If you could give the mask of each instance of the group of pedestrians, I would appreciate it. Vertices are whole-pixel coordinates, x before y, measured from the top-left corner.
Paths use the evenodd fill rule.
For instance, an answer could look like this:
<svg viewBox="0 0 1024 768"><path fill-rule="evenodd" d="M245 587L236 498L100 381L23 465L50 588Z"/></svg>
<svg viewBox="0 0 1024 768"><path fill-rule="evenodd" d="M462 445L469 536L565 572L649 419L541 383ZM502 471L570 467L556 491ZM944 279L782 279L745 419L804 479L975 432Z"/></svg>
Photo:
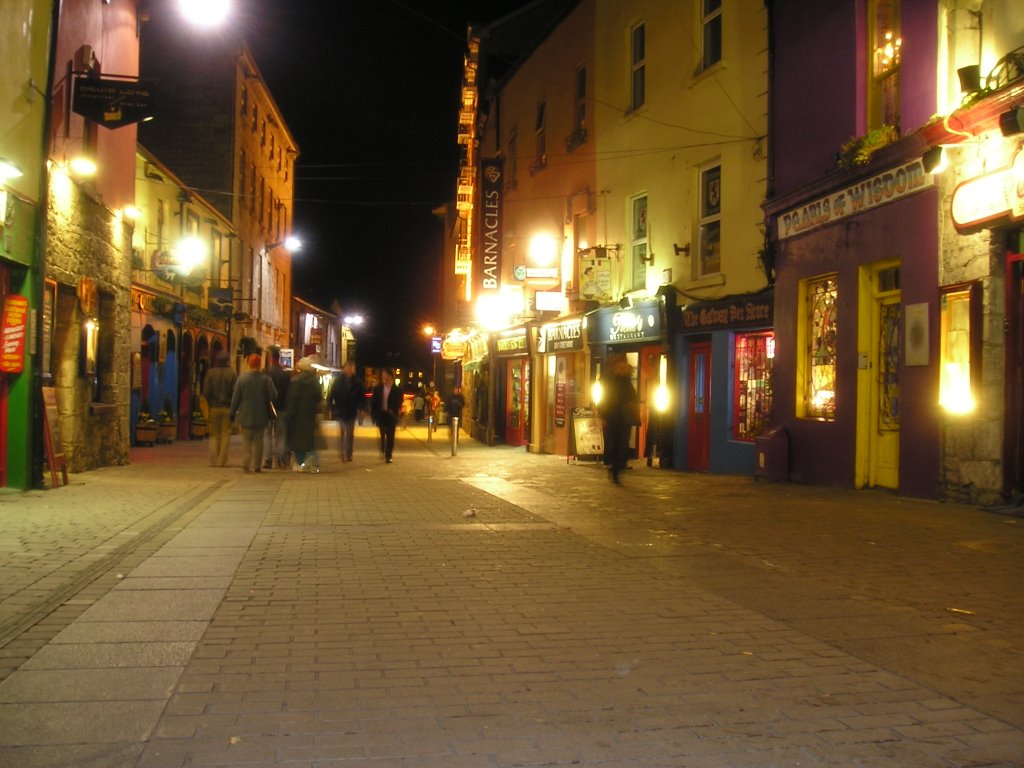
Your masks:
<svg viewBox="0 0 1024 768"><path fill-rule="evenodd" d="M295 470L318 472L320 463L318 418L325 404L321 387L310 357L298 360L294 378L280 366L280 351L273 348L267 370L261 370L261 355L253 353L246 358L244 372L237 376L230 366L228 353L221 353L205 378L203 392L209 407L210 437L210 465L226 467L232 426L237 422L242 436L242 469L246 472L288 467L291 459ZM367 404L367 392L357 375L354 363L348 361L330 386L325 406L340 425L339 456L344 463L353 460L355 425L368 404L374 424L378 427L380 452L386 463L393 463L396 432L400 422L404 397L390 369L381 369L378 383L372 389ZM447 402L450 417L460 418L465 400L457 386Z"/></svg>
<svg viewBox="0 0 1024 768"><path fill-rule="evenodd" d="M313 358L303 357L296 365L297 374L294 378L280 366L280 351L271 350L271 362L265 371L261 369L261 355L254 353L247 356L243 373L237 376L230 366L228 353L220 353L215 365L206 375L203 392L209 406L210 438L210 465L226 467L232 426L237 422L242 436L242 469L246 472L289 467L289 455L294 459L293 468L302 471L319 472L319 457L317 452L318 418L323 398L319 382L313 368Z"/></svg>

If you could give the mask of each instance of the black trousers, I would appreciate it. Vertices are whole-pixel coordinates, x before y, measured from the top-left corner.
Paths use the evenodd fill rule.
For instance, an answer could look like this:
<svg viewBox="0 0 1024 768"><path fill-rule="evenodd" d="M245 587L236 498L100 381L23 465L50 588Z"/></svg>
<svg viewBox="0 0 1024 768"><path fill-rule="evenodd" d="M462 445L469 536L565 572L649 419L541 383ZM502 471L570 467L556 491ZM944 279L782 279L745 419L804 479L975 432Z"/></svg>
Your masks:
<svg viewBox="0 0 1024 768"><path fill-rule="evenodd" d="M378 422L378 427L380 435L380 445L381 451L386 460L391 460L393 455L397 423L397 420L390 416L381 416Z"/></svg>

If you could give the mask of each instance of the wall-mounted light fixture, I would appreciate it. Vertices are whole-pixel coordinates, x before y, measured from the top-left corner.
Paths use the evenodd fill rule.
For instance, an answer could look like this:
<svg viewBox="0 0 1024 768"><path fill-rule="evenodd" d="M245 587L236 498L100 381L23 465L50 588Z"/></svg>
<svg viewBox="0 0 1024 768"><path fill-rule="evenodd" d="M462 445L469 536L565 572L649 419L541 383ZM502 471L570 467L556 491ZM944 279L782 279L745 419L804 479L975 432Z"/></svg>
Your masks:
<svg viewBox="0 0 1024 768"><path fill-rule="evenodd" d="M0 181L13 178L17 178L23 176L23 172L18 165L0 156Z"/></svg>
<svg viewBox="0 0 1024 768"><path fill-rule="evenodd" d="M675 243L674 242L673 247L674 251L677 256L684 254L689 255L690 251L690 243L681 246Z"/></svg>
<svg viewBox="0 0 1024 768"><path fill-rule="evenodd" d="M976 93L981 90L980 71L980 66L975 64L960 67L957 71L962 94L971 94Z"/></svg>
<svg viewBox="0 0 1024 768"><path fill-rule="evenodd" d="M924 171L931 174L939 173L946 168L946 156L941 145L936 145L925 152L922 157L922 163Z"/></svg>
<svg viewBox="0 0 1024 768"><path fill-rule="evenodd" d="M1024 132L1024 106L1019 106L1014 109L1000 115L999 120L1000 129L1003 136L1010 136Z"/></svg>

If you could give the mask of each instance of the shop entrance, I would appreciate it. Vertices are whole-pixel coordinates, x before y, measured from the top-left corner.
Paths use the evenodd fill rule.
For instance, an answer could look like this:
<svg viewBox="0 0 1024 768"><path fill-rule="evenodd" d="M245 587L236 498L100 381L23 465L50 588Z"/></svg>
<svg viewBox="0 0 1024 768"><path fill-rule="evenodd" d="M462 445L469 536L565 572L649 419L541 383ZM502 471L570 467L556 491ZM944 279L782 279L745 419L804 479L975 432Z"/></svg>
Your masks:
<svg viewBox="0 0 1024 768"><path fill-rule="evenodd" d="M506 384L507 398L507 404L505 430L505 443L514 446L520 446L525 444L528 437L529 391L529 359L510 359L507 364Z"/></svg>
<svg viewBox="0 0 1024 768"><path fill-rule="evenodd" d="M688 415L688 467L693 470L704 471L709 470L710 437L711 342L695 342L690 348Z"/></svg>
<svg viewBox="0 0 1024 768"><path fill-rule="evenodd" d="M1007 269L1007 319L1006 372L1005 379L1006 393L1004 485L1009 498L1020 498L1024 493L1024 416L1024 254L1010 254Z"/></svg>
<svg viewBox="0 0 1024 768"><path fill-rule="evenodd" d="M901 336L902 318L899 263L888 262L861 269L861 327L859 335L861 401L866 407L860 409L858 421L858 465L863 468L859 473L857 487L880 487L899 489L900 414L901 395L899 369L902 358Z"/></svg>

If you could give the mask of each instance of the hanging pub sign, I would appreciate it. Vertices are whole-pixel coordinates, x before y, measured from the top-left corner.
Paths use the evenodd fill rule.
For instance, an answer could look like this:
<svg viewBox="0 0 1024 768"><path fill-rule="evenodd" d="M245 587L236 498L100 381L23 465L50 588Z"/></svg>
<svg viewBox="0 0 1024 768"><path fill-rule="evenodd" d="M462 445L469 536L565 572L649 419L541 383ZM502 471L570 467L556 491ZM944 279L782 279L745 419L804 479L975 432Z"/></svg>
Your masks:
<svg viewBox="0 0 1024 768"><path fill-rule="evenodd" d="M74 83L73 111L78 114L108 129L114 129L153 118L153 85L151 81L85 77L77 77Z"/></svg>
<svg viewBox="0 0 1024 768"><path fill-rule="evenodd" d="M1024 216L1024 151L1019 151L1011 166L964 181L954 189L951 206L952 219L957 230L962 231L1002 219L1017 220Z"/></svg>
<svg viewBox="0 0 1024 768"><path fill-rule="evenodd" d="M0 322L0 372L7 373L20 373L24 370L28 315L28 301L26 297L19 295L8 295L3 298L2 322Z"/></svg>
<svg viewBox="0 0 1024 768"><path fill-rule="evenodd" d="M501 278L501 260L503 229L503 162L501 158L482 159L481 168L482 183L481 216L479 255L479 270L473 270L478 276L478 290L485 293L499 291Z"/></svg>

